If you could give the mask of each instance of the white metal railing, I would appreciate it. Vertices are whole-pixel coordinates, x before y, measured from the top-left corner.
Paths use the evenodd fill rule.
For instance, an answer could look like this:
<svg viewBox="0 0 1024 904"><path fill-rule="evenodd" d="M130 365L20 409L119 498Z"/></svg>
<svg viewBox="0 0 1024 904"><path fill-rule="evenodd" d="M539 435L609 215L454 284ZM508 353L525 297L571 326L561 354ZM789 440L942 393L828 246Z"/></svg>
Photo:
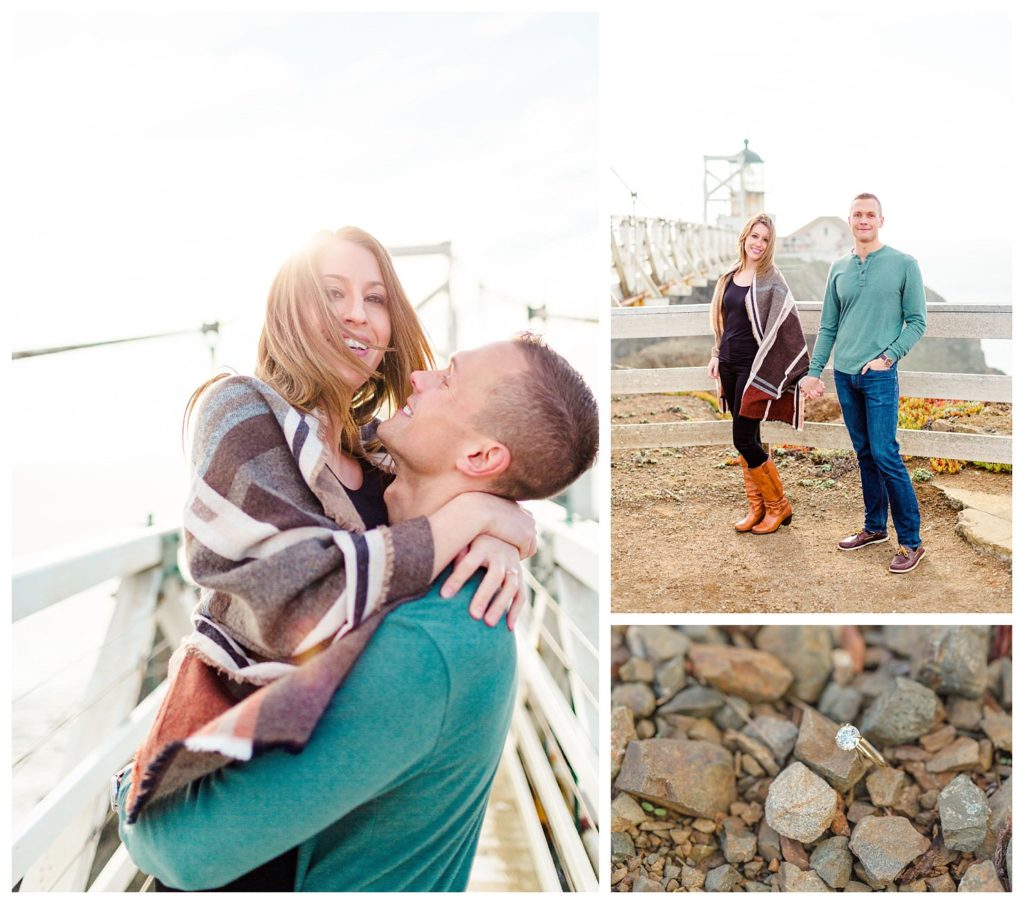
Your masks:
<svg viewBox="0 0 1024 904"><path fill-rule="evenodd" d="M709 304L696 304L657 308L612 310L612 339L650 337L710 336ZM1004 463L1011 463L1011 436L913 430L897 430L902 454ZM907 397L954 399L993 402L1011 402L1011 377L1003 375L952 374L900 371L900 394ZM1011 305L961 305L929 303L927 338L1011 339L1012 332ZM625 449L731 444L731 427L727 421L692 421L677 423L612 426L613 448ZM715 389L703 366L653 369L616 369L611 374L612 394L675 392ZM802 432L774 422L765 422L761 433L766 442L807 444L821 448L850 449L852 445L844 425L806 422ZM797 306L805 332L816 333L822 306L820 302L801 302ZM822 374L827 386L834 390L833 370L829 369Z"/></svg>
<svg viewBox="0 0 1024 904"><path fill-rule="evenodd" d="M129 759L150 725L164 691L163 684L138 704L138 697L156 629L173 645L190 627L184 596L185 588L175 567L180 531L156 528L139 531L99 549L58 552L23 563L12 579L12 618L15 622L114 578L120 578L114 610L98 660L83 696L85 705L74 725L62 777L15 830L12 845L12 879L24 891L80 891L86 888L101 830L108 817L108 778ZM124 890L131 877L117 887L109 886L113 873L102 874L90 890Z"/></svg>
<svg viewBox="0 0 1024 904"><path fill-rule="evenodd" d="M176 571L179 531L151 528L100 549L59 553L22 564L13 577L13 622L113 578L121 578L114 615L85 699L103 698L103 706L91 706L79 720L62 777L15 830L12 845L12 883L21 882L20 890L85 891L102 827L109 816L107 789L110 775L128 761L144 737L166 690L166 681L137 703L145 666L156 628L172 648L191 628L189 616L193 592ZM588 521L568 523L564 509L551 503L531 504L541 528L541 550L533 562L544 583L531 573L532 606L517 632L520 676L519 701L503 759L511 774L535 868L544 890L561 890L555 860L575 890L596 890L596 867L581 834L581 825L597 826L598 779L597 774L597 525ZM138 873L121 845L89 886L88 891L125 891ZM542 828L533 797L542 802L549 823Z"/></svg>
<svg viewBox="0 0 1024 904"><path fill-rule="evenodd" d="M633 305L650 303L667 303L669 297L691 295L693 288L707 285L708 281L720 274L736 255L738 234L731 229L662 218L639 218L628 214L611 218L611 258L616 283L612 301L619 305Z"/></svg>

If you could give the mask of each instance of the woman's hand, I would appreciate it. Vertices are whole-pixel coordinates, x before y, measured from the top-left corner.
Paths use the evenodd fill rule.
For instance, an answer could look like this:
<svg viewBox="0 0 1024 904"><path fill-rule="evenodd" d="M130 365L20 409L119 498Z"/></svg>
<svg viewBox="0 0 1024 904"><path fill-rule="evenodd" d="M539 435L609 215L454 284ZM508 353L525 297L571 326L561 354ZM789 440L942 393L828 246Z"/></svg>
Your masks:
<svg viewBox="0 0 1024 904"><path fill-rule="evenodd" d="M470 603L469 614L475 619L483 619L488 626L494 627L506 613L507 628L511 631L526 600L525 584L519 559L519 550L510 544L488 535L481 535L456 556L454 569L441 590L442 597L451 598L479 568L485 567L487 571Z"/></svg>
<svg viewBox="0 0 1024 904"><path fill-rule="evenodd" d="M487 493L479 492L463 493L463 497L473 497L472 504L482 506L485 513L485 526L481 531L517 548L520 559L526 559L536 553L537 547L536 525L533 517L521 504Z"/></svg>
<svg viewBox="0 0 1024 904"><path fill-rule="evenodd" d="M719 374L719 357L712 357L707 367L707 373L710 379L717 379Z"/></svg>

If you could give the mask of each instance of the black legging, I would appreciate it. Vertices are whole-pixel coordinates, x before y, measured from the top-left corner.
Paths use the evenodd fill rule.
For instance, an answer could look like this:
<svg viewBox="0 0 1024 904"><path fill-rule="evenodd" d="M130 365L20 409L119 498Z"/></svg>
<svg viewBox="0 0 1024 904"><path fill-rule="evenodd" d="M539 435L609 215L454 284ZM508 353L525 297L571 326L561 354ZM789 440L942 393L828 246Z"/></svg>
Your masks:
<svg viewBox="0 0 1024 904"><path fill-rule="evenodd" d="M750 365L738 366L720 362L719 373L727 406L732 414L732 431L733 443L750 468L757 468L769 459L761 444L760 435L761 420L742 416L738 414L744 389L750 374Z"/></svg>

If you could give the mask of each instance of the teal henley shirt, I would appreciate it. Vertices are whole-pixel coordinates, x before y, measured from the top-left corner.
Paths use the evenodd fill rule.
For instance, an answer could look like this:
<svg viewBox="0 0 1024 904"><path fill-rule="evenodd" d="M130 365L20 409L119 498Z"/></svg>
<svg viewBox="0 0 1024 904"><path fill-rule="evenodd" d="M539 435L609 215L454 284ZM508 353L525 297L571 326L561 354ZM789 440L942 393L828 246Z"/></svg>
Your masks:
<svg viewBox="0 0 1024 904"><path fill-rule="evenodd" d="M276 749L256 756L251 762L226 767L151 805L133 825L124 824L124 803L130 784L125 782L120 795L120 834L137 866L175 889L197 890L219 887L299 845L295 891L459 891L466 886L491 786L511 718L515 681L515 640L503 623L492 629L468 616L467 608L480 578L473 579L450 601L438 595L446 570L423 598L407 603L386 617L335 697L305 749L297 755Z"/></svg>
<svg viewBox="0 0 1024 904"><path fill-rule="evenodd" d="M915 258L884 245L862 260L855 252L833 264L828 277L818 334L809 368L809 376L820 377L835 346L835 370L851 375L860 373L865 364L885 353L894 361L901 360L924 334L926 325L926 306L924 286L919 267Z"/></svg>

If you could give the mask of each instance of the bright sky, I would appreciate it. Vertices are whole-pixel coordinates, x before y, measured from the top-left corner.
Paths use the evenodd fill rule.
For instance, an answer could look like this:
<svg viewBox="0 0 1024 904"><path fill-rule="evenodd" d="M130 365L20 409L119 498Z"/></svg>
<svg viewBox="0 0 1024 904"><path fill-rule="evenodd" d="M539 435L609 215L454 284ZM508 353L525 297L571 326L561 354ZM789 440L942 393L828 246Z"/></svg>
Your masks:
<svg viewBox="0 0 1024 904"><path fill-rule="evenodd" d="M483 297L487 307L521 322L527 304L546 304L553 314L597 315L580 271L591 267L598 216L597 117L597 19L595 15L145 14L111 14L18 15L15 22L15 296L26 301L15 309L12 326L16 348L195 326L204 320L260 312L271 277L288 252L316 229L357 223L389 245L453 241L462 303L477 302L481 280L493 294ZM441 281L433 272L409 292L418 301Z"/></svg>
<svg viewBox="0 0 1024 904"><path fill-rule="evenodd" d="M952 301L1006 302L1010 300L1010 230L1015 221L1012 180L1020 178L1020 149L1013 126L1020 112L1011 113L1011 41L1009 17L1000 3L903 2L883 4L737 3L677 4L674 15L661 5L611 5L602 17L602 128L606 161L639 196L637 214L701 221L703 155L729 155L741 149L745 138L765 162L766 205L784 235L822 214L846 217L850 197L863 190L882 198L886 219L882 240L918 257L927 283ZM602 197L612 212L629 213L631 197L620 181L606 172Z"/></svg>

